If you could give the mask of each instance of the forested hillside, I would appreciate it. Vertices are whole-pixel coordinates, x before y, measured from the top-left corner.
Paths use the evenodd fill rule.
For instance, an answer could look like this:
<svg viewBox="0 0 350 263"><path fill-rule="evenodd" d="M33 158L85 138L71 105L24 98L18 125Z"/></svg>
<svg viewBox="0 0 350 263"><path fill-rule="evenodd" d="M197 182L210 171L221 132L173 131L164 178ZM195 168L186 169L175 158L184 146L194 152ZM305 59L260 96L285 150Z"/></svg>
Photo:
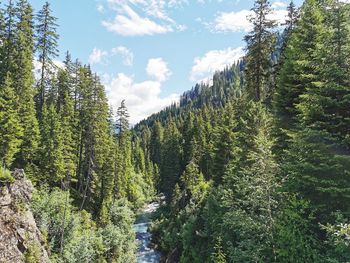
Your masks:
<svg viewBox="0 0 350 263"><path fill-rule="evenodd" d="M52 15L49 2L35 12L27 0L8 0L0 9L0 191L17 180L8 172L20 167L35 187L31 204L37 227L40 231L51 262L136 262L137 243L132 228L138 210L158 194L164 194L166 202L158 211L152 226L153 240L169 262L214 263L234 262L329 263L350 262L350 4L339 0L305 0L300 10L291 2L288 8L288 18L283 28L271 19L272 8L268 0L255 0L250 19L254 29L245 36L246 56L214 75L212 83L200 83L181 96L179 104L174 104L130 128L127 101L123 101L115 113L109 106L105 90L97 74L67 53L63 66L58 61L58 19ZM42 248L21 249L25 256L22 262L40 262ZM24 205L19 203L12 209L20 214Z"/></svg>
<svg viewBox="0 0 350 263"><path fill-rule="evenodd" d="M272 10L268 1L256 0L253 8L254 14L250 19L254 27L245 37L247 54L242 60L214 75L212 84L199 84L181 97L180 105L174 105L135 126L135 133L146 153L160 170L158 190L166 195L167 205L160 210L153 226L153 232L161 249L168 258L175 262L345 262L350 261L350 229L349 225L350 199L350 59L350 6L342 1L332 0L306 0L300 10L291 2L288 8L288 19L283 31L268 17Z"/></svg>
<svg viewBox="0 0 350 263"><path fill-rule="evenodd" d="M123 102L114 116L110 109L104 88L99 78L87 65L83 65L77 60L73 60L68 52L63 66L57 63L58 49L57 19L53 16L48 2L36 13L27 0L10 1L1 5L0 14L0 164L0 186L4 187L13 181L8 171L17 168L22 168L35 186L32 208L37 224L43 235L52 262L135 262L137 245L132 227L135 212L149 199L153 197L157 171L150 160L145 158L139 140L132 141L128 120L128 113ZM40 249L26 251L26 262L40 262Z"/></svg>

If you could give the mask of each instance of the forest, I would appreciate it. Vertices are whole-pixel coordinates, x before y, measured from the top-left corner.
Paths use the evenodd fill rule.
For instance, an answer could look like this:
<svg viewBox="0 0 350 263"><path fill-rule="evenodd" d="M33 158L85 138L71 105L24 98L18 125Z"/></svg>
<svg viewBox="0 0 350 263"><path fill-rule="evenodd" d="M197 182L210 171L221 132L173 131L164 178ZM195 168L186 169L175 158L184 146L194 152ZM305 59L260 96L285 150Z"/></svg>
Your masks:
<svg viewBox="0 0 350 263"><path fill-rule="evenodd" d="M270 18L271 4L266 0L255 0L250 21L254 28L244 36L246 56L214 74L212 83L199 83L181 96L180 103L174 104L131 127L126 100L114 111L109 105L105 89L98 75L67 52L63 67L57 64L58 50L57 18L53 16L48 2L36 13L27 0L9 1L0 10L0 185L14 181L9 172L17 167L23 169L35 188L31 207L37 224L45 239L51 262L135 262L138 245L132 228L139 209L163 193L167 202L155 214L151 228L154 244L163 253L163 262L220 263L230 262L331 263L350 261L350 3L338 0L305 0L300 9L291 1L288 7L288 18L283 28ZM25 262L39 262L36 248L26 252Z"/></svg>

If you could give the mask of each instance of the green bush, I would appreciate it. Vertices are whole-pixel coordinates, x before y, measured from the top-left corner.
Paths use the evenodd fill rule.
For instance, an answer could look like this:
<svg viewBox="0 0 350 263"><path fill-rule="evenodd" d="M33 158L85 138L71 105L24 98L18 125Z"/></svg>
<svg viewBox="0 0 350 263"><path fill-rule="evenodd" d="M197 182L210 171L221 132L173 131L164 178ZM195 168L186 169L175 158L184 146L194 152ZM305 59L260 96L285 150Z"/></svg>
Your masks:
<svg viewBox="0 0 350 263"><path fill-rule="evenodd" d="M56 188L50 192L46 189L36 190L33 196L32 208L38 225L41 231L46 236L50 251L51 257L51 261L59 263L64 262L70 263L77 262L85 263L92 262L118 262L129 263L137 261L135 257L137 249L136 239L132 227L135 217L126 200L117 200L108 210L110 221L99 227L93 220L90 213L84 210L80 211L72 205L72 201L69 196L69 193ZM64 228L64 249L61 254L61 236Z"/></svg>
<svg viewBox="0 0 350 263"><path fill-rule="evenodd" d="M39 244L35 242L33 243L31 243L24 255L24 262L27 263L36 263L40 262L41 256L40 244Z"/></svg>
<svg viewBox="0 0 350 263"><path fill-rule="evenodd" d="M12 176L10 171L0 166L0 182L3 183L10 183L14 182L14 178Z"/></svg>

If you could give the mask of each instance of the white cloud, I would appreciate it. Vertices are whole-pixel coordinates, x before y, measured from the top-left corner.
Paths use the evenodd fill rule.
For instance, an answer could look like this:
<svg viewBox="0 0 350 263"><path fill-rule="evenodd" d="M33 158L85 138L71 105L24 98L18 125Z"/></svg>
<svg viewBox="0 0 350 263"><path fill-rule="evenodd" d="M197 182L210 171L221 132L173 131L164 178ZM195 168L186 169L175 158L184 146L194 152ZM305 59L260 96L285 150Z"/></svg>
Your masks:
<svg viewBox="0 0 350 263"><path fill-rule="evenodd" d="M135 124L141 120L146 118L152 114L158 112L167 106L174 102L178 102L179 98L178 94L172 94L164 98L161 97L161 83L157 81L151 81L135 82L132 76L128 76L123 73L119 73L114 78L110 78L108 83L105 84L108 97L111 106L115 109L120 105L121 101L125 99L126 105L128 108L130 115L130 120L131 124Z"/></svg>
<svg viewBox="0 0 350 263"><path fill-rule="evenodd" d="M109 31L117 33L124 36L139 36L148 35L161 34L173 31L172 27L160 25L153 21L148 18L141 17L134 11L128 6L124 6L125 15L117 15L113 21L102 21L102 25L106 27Z"/></svg>
<svg viewBox="0 0 350 263"><path fill-rule="evenodd" d="M271 6L273 9L285 8L287 7L287 3L279 1L275 1L277 2L273 2Z"/></svg>
<svg viewBox="0 0 350 263"><path fill-rule="evenodd" d="M108 54L108 52L97 48L94 48L92 52L89 57L88 61L91 65L103 63L105 58Z"/></svg>
<svg viewBox="0 0 350 263"><path fill-rule="evenodd" d="M161 34L176 31L182 31L186 29L186 26L178 24L167 14L167 9L176 5L182 4L182 0L173 0L168 2L163 0L108 0L109 5L113 11L117 13L113 20L106 20L102 21L102 25L112 32L125 36L139 36Z"/></svg>
<svg viewBox="0 0 350 263"><path fill-rule="evenodd" d="M247 18L250 14L251 16L251 11L247 10L240 10L242 11L234 12L228 12L230 13L223 12L219 13L212 24L212 26L211 30L215 32L243 32L241 31L247 32L251 30L251 25Z"/></svg>
<svg viewBox="0 0 350 263"><path fill-rule="evenodd" d="M119 46L112 48L110 51L102 50L98 48L94 48L88 59L89 64L93 65L96 64L109 64L110 60L112 56L120 55L121 56L123 60L123 64L127 66L131 66L133 65L134 55L132 51L126 47L124 46Z"/></svg>
<svg viewBox="0 0 350 263"><path fill-rule="evenodd" d="M207 80L207 78L212 76L216 71L224 69L228 65L230 65L242 58L244 54L243 47L237 48L229 48L222 50L212 50L208 52L202 57L198 57L194 59L194 64L192 68L190 76L190 80L194 82L202 80Z"/></svg>
<svg viewBox="0 0 350 263"><path fill-rule="evenodd" d="M166 80L171 76L172 72L169 70L168 65L162 58L151 58L153 59L149 59L146 69L148 75L152 77L155 77L157 81L162 82Z"/></svg>
<svg viewBox="0 0 350 263"><path fill-rule="evenodd" d="M112 55L116 55L120 54L123 58L123 64L127 66L132 66L133 64L134 54L127 48L123 46L119 46L114 48L113 48L111 52L112 52Z"/></svg>
<svg viewBox="0 0 350 263"><path fill-rule="evenodd" d="M275 10L270 16L269 18L275 20L276 20L276 21L278 25L282 25L285 24L286 20L288 16L288 11L286 10Z"/></svg>
<svg viewBox="0 0 350 263"><path fill-rule="evenodd" d="M212 32L218 33L239 32L248 32L252 30L252 25L249 21L249 16L254 15L253 11L244 9L237 12L219 12L212 23L206 23L206 24ZM285 2L277 1L272 4L273 12L269 15L268 19L276 20L279 25L284 24L286 20L288 13L286 9L287 4Z"/></svg>

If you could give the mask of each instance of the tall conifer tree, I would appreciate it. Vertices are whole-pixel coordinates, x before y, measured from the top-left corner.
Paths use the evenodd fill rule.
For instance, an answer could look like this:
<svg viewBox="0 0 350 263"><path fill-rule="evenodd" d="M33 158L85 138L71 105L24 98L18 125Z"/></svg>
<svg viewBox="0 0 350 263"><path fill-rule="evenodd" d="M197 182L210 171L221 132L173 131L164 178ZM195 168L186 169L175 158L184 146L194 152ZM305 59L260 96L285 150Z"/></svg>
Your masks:
<svg viewBox="0 0 350 263"><path fill-rule="evenodd" d="M38 13L37 18L36 36L37 38L36 51L37 51L41 68L40 69L40 78L38 84L38 97L37 102L39 118L43 109L46 97L46 93L51 79L51 75L54 67L54 59L57 57L58 53L57 47L58 45L57 23L56 25L57 18L53 16L51 11L49 2L46 2Z"/></svg>
<svg viewBox="0 0 350 263"><path fill-rule="evenodd" d="M33 29L33 12L29 3L25 0L20 0L17 5L17 11L18 21L16 33L16 45L15 45L17 52L15 55L15 62L18 68L14 73L14 86L16 93L18 96L18 105L19 115L24 133L22 139L21 150L17 156L17 165L20 167L26 168L27 173L29 173L37 152L39 140L39 129L36 114L34 100L34 86L33 63L34 36Z"/></svg>
<svg viewBox="0 0 350 263"><path fill-rule="evenodd" d="M21 139L23 135L23 131L21 126L17 108L17 98L13 86L13 82L9 73L8 73L5 79L5 81L0 87L0 157L1 165L10 168L12 163L14 159L15 154L20 150Z"/></svg>
<svg viewBox="0 0 350 263"><path fill-rule="evenodd" d="M271 62L271 55L273 51L275 40L274 34L272 31L276 25L275 21L270 19L269 16L272 12L270 4L267 0L256 0L252 10L254 14L249 19L253 26L253 30L244 38L247 44L247 54L245 58L246 64L245 74L246 88L251 98L257 101L264 100L271 96L270 70Z"/></svg>

